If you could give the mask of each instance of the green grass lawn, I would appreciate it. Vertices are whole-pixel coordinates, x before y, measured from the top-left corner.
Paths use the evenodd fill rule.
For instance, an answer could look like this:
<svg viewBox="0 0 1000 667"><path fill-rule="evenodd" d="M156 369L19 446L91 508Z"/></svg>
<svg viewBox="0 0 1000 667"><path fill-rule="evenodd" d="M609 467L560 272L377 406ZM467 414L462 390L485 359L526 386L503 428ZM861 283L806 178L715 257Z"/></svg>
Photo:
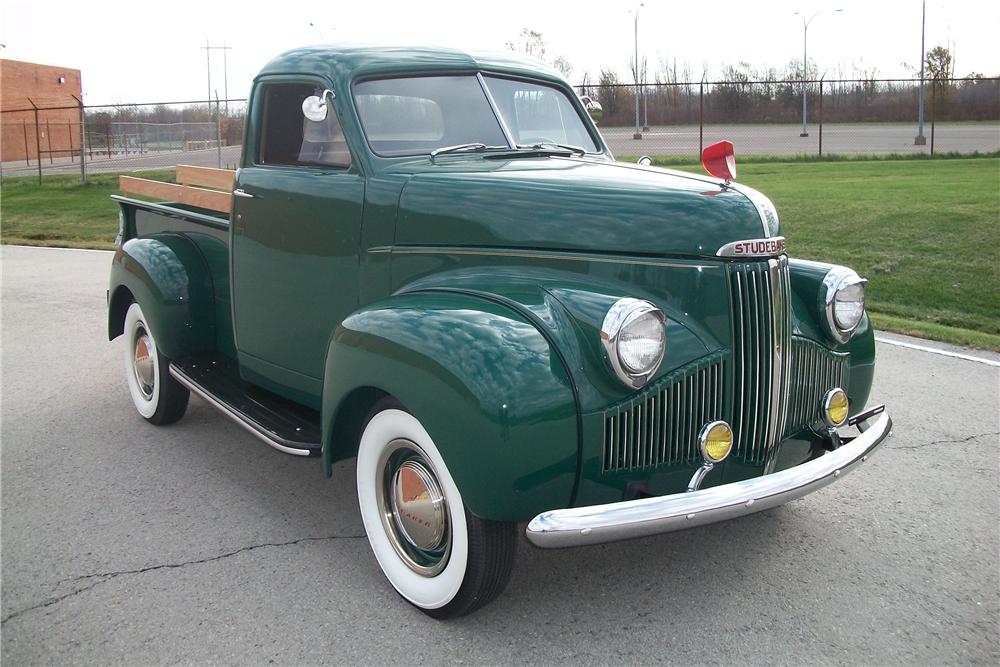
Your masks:
<svg viewBox="0 0 1000 667"><path fill-rule="evenodd" d="M991 349L1000 349L1000 158L975 159L778 163L737 164L738 180L767 194L777 207L791 256L848 265L868 279L867 302L879 327ZM700 171L700 166L683 168Z"/></svg>
<svg viewBox="0 0 1000 667"><path fill-rule="evenodd" d="M87 185L81 185L79 174L44 176L42 185L38 184L37 177L4 178L0 200L0 237L3 243L31 245L47 245L85 248L112 249L118 225L118 204L108 197L112 194L118 194L118 174L90 174ZM174 169L130 174L157 180L173 181Z"/></svg>
<svg viewBox="0 0 1000 667"><path fill-rule="evenodd" d="M1000 158L968 159L761 163L738 164L738 180L762 191L776 203L792 256L849 265L869 280L867 302L878 327L971 346L1000 350ZM102 248L110 248L117 229L117 205L107 197L117 191L117 174L94 175L86 186L80 186L78 176L47 176L42 187L32 178L5 179L0 207L0 236L3 242ZM171 181L173 170L146 173L142 176ZM700 172L700 167L682 165L678 167Z"/></svg>

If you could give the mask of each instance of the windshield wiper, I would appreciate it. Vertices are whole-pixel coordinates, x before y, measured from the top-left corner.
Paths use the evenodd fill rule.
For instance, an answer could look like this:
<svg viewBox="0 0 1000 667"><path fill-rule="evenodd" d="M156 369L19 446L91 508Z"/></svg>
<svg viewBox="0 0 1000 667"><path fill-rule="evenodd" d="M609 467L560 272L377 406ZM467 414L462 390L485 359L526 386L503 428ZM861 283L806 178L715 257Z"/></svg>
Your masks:
<svg viewBox="0 0 1000 667"><path fill-rule="evenodd" d="M503 149L507 149L509 146L500 146L488 145L481 143L469 143L437 148L430 153L430 159L434 162L434 158L439 155L451 153L476 152L480 152L488 150Z"/></svg>
<svg viewBox="0 0 1000 667"><path fill-rule="evenodd" d="M553 142L540 142L542 143L528 144L517 144L518 149L542 150L549 148L558 149L582 156L586 154L586 150L581 147Z"/></svg>

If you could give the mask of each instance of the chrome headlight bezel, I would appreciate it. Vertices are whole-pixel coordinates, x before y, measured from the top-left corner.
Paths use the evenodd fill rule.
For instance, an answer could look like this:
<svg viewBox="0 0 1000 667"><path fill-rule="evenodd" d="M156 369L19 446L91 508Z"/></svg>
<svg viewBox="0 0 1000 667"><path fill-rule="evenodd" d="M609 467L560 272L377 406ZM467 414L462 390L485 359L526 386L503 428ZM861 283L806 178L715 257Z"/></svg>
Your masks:
<svg viewBox="0 0 1000 667"><path fill-rule="evenodd" d="M835 340L840 343L846 343L851 339L864 317L865 309L865 286L868 281L862 278L854 271L846 267L836 267L828 272L824 279L823 304L828 331ZM862 291L861 296L861 308L857 320L844 327L838 320L835 310L838 293L852 286L860 286Z"/></svg>
<svg viewBox="0 0 1000 667"><path fill-rule="evenodd" d="M615 302L607 312L601 328L601 340L608 364L621 382L630 388L637 389L645 385L658 369L664 356L666 347L666 318L661 310L648 301L626 297ZM655 360L648 368L636 370L632 369L622 360L619 349L619 344L621 336L628 326L645 317L652 317L656 319L663 331L660 348Z"/></svg>

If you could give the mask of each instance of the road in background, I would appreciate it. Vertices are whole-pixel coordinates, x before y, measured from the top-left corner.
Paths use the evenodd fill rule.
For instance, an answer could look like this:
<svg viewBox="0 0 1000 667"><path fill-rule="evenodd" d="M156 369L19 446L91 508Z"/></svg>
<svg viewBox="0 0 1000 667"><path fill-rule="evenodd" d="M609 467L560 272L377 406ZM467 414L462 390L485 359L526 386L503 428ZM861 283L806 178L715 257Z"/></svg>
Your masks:
<svg viewBox="0 0 1000 667"><path fill-rule="evenodd" d="M110 157L99 155L87 159L86 164L87 173L96 173L142 171L173 168L178 164L235 169L239 164L242 146L225 146L220 150L215 148L190 151L154 152L129 156L114 155ZM80 174L80 165L78 159L74 162L67 158L54 158L50 164L48 160L43 160L42 169L43 175L54 174ZM3 176L8 177L38 175L37 163L32 166L26 165L24 161L3 163Z"/></svg>
<svg viewBox="0 0 1000 667"><path fill-rule="evenodd" d="M824 124L823 133L823 154L900 154L927 153L930 146L915 146L913 141L916 130L913 124L870 123ZM810 126L810 137L800 137L801 125L706 125L704 129L704 146L724 138L734 142L737 155L817 155L819 146L819 134L817 126ZM639 140L633 139L633 127L598 127L614 156L652 155L689 156L694 164L699 153L699 125L684 126L654 126ZM131 171L171 168L178 164L212 167L220 166L219 149L207 149L194 151L153 152L128 156L113 154L110 158L99 153L87 159L87 173ZM981 153L1000 150L1000 123L939 123L936 128L935 152ZM43 160L42 174L79 174L80 164L64 157ZM21 161L3 163L4 177L37 175L37 163L32 166ZM235 169L239 162L241 146L225 146L221 149L221 167Z"/></svg>
<svg viewBox="0 0 1000 667"><path fill-rule="evenodd" d="M809 125L809 137L800 137L801 125L705 125L703 140L705 146L723 139L733 141L738 160L740 155L818 155L820 135L817 125ZM824 124L822 136L823 154L905 154L928 153L930 145L914 146L916 126L912 124L878 123ZM684 126L654 126L639 140L633 139L634 127L599 127L606 142L614 155L691 155L692 159L699 154L699 125ZM1000 150L1000 123L939 123L935 129L935 152L985 153ZM930 136L929 126L925 133Z"/></svg>
<svg viewBox="0 0 1000 667"><path fill-rule="evenodd" d="M870 461L842 481L786 506L731 522L635 541L560 551L535 550L522 539L512 582L498 601L469 617L450 622L433 621L401 600L384 579L368 546L356 505L353 460L336 465L333 480L324 479L318 461L287 456L269 449L196 397L181 423L160 429L144 422L131 406L123 375L123 341L107 342L105 297L110 253L2 247L2 659L5 664L124 663L328 664L559 663L887 664L998 663L1000 609L998 423L1000 368L881 343L873 402L886 402L896 423L895 435ZM999 355L965 351L995 361Z"/></svg>

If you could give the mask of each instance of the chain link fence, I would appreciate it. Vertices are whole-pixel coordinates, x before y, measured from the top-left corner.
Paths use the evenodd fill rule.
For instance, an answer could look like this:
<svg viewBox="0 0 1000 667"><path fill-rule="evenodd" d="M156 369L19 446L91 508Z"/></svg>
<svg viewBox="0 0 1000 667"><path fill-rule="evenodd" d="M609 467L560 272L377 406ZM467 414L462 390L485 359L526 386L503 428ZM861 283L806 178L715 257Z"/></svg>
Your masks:
<svg viewBox="0 0 1000 667"><path fill-rule="evenodd" d="M978 78L925 80L924 93L924 128L919 125L920 80L914 79L735 81L661 83L636 85L606 82L577 87L578 93L598 100L604 109L598 126L614 154L624 156L698 156L704 146L724 138L734 142L738 154L772 156L894 154L949 152L968 154L1000 151L1000 78Z"/></svg>
<svg viewBox="0 0 1000 667"><path fill-rule="evenodd" d="M172 168L179 164L231 168L238 164L243 137L246 109L246 99L170 103L6 109L0 115L0 131L4 177L33 175L80 173L82 180L89 173L150 170Z"/></svg>
<svg viewBox="0 0 1000 667"><path fill-rule="evenodd" d="M925 122L922 136L918 125L920 80L866 80L673 82L635 85L607 82L576 87L579 93L600 101L604 111L597 125L615 156L669 156L696 161L704 146L724 138L733 141L739 155L784 156L823 156L951 152L966 154L1000 152L1000 78L968 78L925 81ZM79 172L83 180L87 173L168 169L180 164L233 168L238 166L246 116L246 99L118 105L7 109L0 114L3 177Z"/></svg>

